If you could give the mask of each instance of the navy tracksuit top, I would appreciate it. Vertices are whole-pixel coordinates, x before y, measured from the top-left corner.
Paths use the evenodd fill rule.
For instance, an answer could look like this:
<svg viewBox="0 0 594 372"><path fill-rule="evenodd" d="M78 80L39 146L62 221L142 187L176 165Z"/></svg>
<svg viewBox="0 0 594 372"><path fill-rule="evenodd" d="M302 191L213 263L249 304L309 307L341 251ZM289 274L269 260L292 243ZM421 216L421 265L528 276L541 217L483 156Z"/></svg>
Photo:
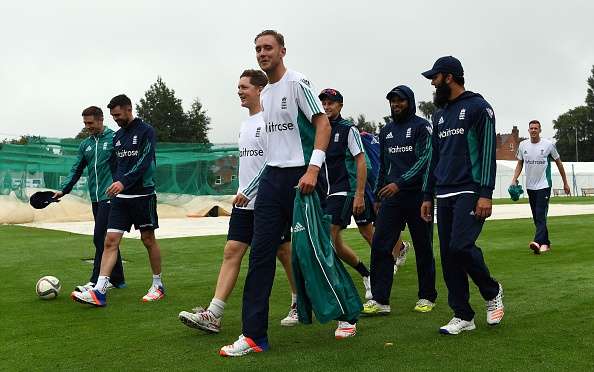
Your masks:
<svg viewBox="0 0 594 372"><path fill-rule="evenodd" d="M423 189L425 194L423 200L432 200L434 195L441 196L455 193L472 191L482 197L491 198L495 184L496 166L496 145L495 116L492 108L486 100L480 95L469 91L465 92L442 108L436 111L433 116L433 123L432 146L430 164L425 175Z"/></svg>
<svg viewBox="0 0 594 372"><path fill-rule="evenodd" d="M116 170L114 174L114 181L120 181L124 186L123 195L144 195L153 194L155 191L154 175L156 167L155 147L156 143L156 138L154 128L138 118L136 118L125 128L120 128L115 134L113 140L114 150L116 157Z"/></svg>
<svg viewBox="0 0 594 372"><path fill-rule="evenodd" d="M376 189L376 193L387 184L394 183L403 191L421 191L423 178L429 159L431 132L431 126L428 121L416 115L416 106L414 94L406 85L396 87L407 96L409 108L406 116L399 119L393 116L393 121L382 128L379 135L380 149L380 167Z"/></svg>

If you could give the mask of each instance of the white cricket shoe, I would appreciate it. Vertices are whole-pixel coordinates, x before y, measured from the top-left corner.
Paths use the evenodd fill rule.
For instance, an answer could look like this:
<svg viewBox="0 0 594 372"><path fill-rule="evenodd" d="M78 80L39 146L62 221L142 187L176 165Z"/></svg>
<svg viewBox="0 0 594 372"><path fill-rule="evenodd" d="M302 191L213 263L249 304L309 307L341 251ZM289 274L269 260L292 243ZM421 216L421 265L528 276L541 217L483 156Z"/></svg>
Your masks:
<svg viewBox="0 0 594 372"><path fill-rule="evenodd" d="M371 277L367 276L362 278L365 290L365 300L371 300L373 297L371 289L370 278Z"/></svg>
<svg viewBox="0 0 594 372"><path fill-rule="evenodd" d="M89 282L87 284L81 285L75 287L74 291L79 292L85 292L89 290L94 289L95 283Z"/></svg>
<svg viewBox="0 0 594 372"><path fill-rule="evenodd" d="M500 323L504 315L503 293L503 289L500 283L499 285L499 289L498 293L494 299L486 301L487 315L487 323L490 325L496 325Z"/></svg>
<svg viewBox="0 0 594 372"><path fill-rule="evenodd" d="M245 355L249 353L256 352L261 352L269 350L268 340L264 339L259 343L257 343L252 339L243 335L240 335L237 341L232 344L224 346L220 349L219 354L220 356L229 357L236 357Z"/></svg>
<svg viewBox="0 0 594 372"><path fill-rule="evenodd" d="M476 329L476 327L473 319L469 321L466 321L456 317L453 317L447 325L440 327L439 332L443 334L457 335L463 331L468 331Z"/></svg>
<svg viewBox="0 0 594 372"><path fill-rule="evenodd" d="M338 339L342 339L355 336L356 334L356 323L354 324L344 321L338 321L338 326L336 330L335 331L335 338Z"/></svg>
<svg viewBox="0 0 594 372"><path fill-rule="evenodd" d="M297 304L293 304L290 309L288 315L280 321L281 326L289 327L297 325L299 323L297 310L296 305Z"/></svg>
<svg viewBox="0 0 594 372"><path fill-rule="evenodd" d="M395 265L398 267L402 266L406 263L407 254L410 248L410 243L403 241L402 243L402 247L397 257L396 256Z"/></svg>
<svg viewBox="0 0 594 372"><path fill-rule="evenodd" d="M197 329L204 331L208 333L219 333L221 326L221 319L214 316L211 312L200 307L191 310L194 312L183 311L179 313L178 317L180 321L189 327Z"/></svg>

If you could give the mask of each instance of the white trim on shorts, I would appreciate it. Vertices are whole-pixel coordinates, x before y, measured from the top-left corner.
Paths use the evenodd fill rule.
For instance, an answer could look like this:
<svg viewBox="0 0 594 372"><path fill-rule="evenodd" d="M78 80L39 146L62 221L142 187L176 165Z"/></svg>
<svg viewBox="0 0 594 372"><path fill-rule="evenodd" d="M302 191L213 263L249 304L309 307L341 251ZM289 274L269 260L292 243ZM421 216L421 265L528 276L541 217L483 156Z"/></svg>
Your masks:
<svg viewBox="0 0 594 372"><path fill-rule="evenodd" d="M126 231L117 229L109 228L108 230L107 228L107 233L119 233L123 235Z"/></svg>

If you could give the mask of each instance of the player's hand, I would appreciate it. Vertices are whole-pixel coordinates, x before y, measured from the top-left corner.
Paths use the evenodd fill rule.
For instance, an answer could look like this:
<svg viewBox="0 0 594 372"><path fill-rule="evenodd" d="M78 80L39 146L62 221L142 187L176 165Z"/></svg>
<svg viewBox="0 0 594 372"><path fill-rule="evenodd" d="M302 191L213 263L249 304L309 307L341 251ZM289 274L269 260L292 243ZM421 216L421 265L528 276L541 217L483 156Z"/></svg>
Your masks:
<svg viewBox="0 0 594 372"><path fill-rule="evenodd" d="M107 192L108 196L113 197L117 195L123 191L124 189L124 185L119 181L117 181L113 183L112 184L107 190Z"/></svg>
<svg viewBox="0 0 594 372"><path fill-rule="evenodd" d="M376 215L378 214L381 204L380 202L374 202L374 211Z"/></svg>
<svg viewBox="0 0 594 372"><path fill-rule="evenodd" d="M238 193L235 197L233 201L233 205L239 207L243 207L247 206L250 201L244 194L240 193Z"/></svg>
<svg viewBox="0 0 594 372"><path fill-rule="evenodd" d="M390 183L382 188L378 193L378 196L383 199L384 198L389 198L393 196L397 193L399 192L399 186L394 183Z"/></svg>
<svg viewBox="0 0 594 372"><path fill-rule="evenodd" d="M477 202L475 210L475 217L478 219L485 219L491 216L492 212L492 200L488 198L480 197Z"/></svg>
<svg viewBox="0 0 594 372"><path fill-rule="evenodd" d="M317 178L320 168L313 165L309 165L305 174L301 177L299 181L298 186L302 194L309 194L313 192L317 183Z"/></svg>
<svg viewBox="0 0 594 372"><path fill-rule="evenodd" d="M362 195L356 195L353 202L353 215L357 216L362 214L365 210L364 196Z"/></svg>
<svg viewBox="0 0 594 372"><path fill-rule="evenodd" d="M64 196L63 192L59 191L57 192L55 192L53 196L52 197L52 198L57 200Z"/></svg>
<svg viewBox="0 0 594 372"><path fill-rule="evenodd" d="M568 184L564 184L564 191L566 195L570 195L571 192L570 188Z"/></svg>
<svg viewBox="0 0 594 372"><path fill-rule="evenodd" d="M433 212L433 206L431 201L424 201L421 206L421 212L420 210L421 217L424 221L428 222L432 222L433 218L432 214Z"/></svg>

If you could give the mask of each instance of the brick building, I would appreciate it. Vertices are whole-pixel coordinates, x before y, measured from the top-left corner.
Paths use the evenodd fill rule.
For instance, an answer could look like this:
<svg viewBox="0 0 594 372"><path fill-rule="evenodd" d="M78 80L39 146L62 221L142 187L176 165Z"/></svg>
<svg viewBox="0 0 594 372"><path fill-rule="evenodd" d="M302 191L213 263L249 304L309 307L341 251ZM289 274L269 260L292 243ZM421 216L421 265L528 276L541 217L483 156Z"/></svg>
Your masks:
<svg viewBox="0 0 594 372"><path fill-rule="evenodd" d="M516 152L520 142L525 138L519 138L519 131L517 127L518 126L514 126L510 134L497 134L496 139L496 160L516 160Z"/></svg>

